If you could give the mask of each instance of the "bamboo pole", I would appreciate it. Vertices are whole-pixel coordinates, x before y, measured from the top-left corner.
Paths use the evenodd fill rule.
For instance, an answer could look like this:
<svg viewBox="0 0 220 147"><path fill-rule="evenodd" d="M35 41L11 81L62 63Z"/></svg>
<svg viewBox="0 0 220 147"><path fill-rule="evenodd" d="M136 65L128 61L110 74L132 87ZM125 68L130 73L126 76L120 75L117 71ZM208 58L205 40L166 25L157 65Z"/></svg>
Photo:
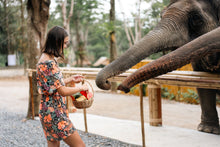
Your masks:
<svg viewBox="0 0 220 147"><path fill-rule="evenodd" d="M139 85L140 95L140 111L141 121L141 125L142 139L142 146L145 147L145 134L144 119L144 112L143 108L144 110L143 101L143 84L141 84Z"/></svg>
<svg viewBox="0 0 220 147"><path fill-rule="evenodd" d="M87 125L87 121L86 108L83 109L84 119L85 131L87 134L88 130ZM82 83L83 85L85 81L83 79Z"/></svg>
<svg viewBox="0 0 220 147"><path fill-rule="evenodd" d="M85 131L87 133L88 132L87 123L87 117L86 112L86 108L84 108L83 110L84 116Z"/></svg>
<svg viewBox="0 0 220 147"><path fill-rule="evenodd" d="M151 126L161 126L162 124L162 117L161 100L161 90L160 85L151 84L149 85L148 86L149 102L149 110L150 112L149 117L150 115L149 121Z"/></svg>

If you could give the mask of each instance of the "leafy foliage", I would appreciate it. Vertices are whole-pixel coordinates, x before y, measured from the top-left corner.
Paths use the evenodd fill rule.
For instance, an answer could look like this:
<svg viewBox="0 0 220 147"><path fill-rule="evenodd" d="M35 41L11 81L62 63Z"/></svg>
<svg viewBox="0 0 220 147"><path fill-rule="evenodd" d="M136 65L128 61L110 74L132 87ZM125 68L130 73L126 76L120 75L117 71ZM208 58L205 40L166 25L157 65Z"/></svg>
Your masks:
<svg viewBox="0 0 220 147"><path fill-rule="evenodd" d="M189 92L182 93L180 94L184 97L179 100L181 100L188 103L192 103L199 104L199 97L197 93L197 92L194 91L190 89L186 90Z"/></svg>
<svg viewBox="0 0 220 147"><path fill-rule="evenodd" d="M174 100L183 102L188 103L195 104L199 104L199 98L197 92L193 90L189 89L187 89L187 92L182 92L178 91L178 95L182 98L178 99L177 98L173 93L172 94L168 88L162 88L161 96L164 98L168 98L170 100Z"/></svg>
<svg viewBox="0 0 220 147"><path fill-rule="evenodd" d="M175 95L172 93L169 92L171 91L167 89L169 88L161 88L161 97L166 98L168 98L170 100L174 100L175 99Z"/></svg>
<svg viewBox="0 0 220 147"><path fill-rule="evenodd" d="M73 15L71 19L70 26L70 33L72 37L70 41L72 45L71 45L69 49L77 50L76 35L76 20L79 20L80 24L78 29L81 30L81 34L85 37L88 36L87 39L85 51L82 53L87 55L90 61L94 62L103 55L109 57L109 32L112 26L109 21L109 14L105 12L101 9L101 5L103 5L103 1L97 0L74 0L74 9ZM10 42L11 48L16 54L20 56L20 63L23 64L24 56L24 49L27 49L27 41L25 41L26 35L25 36L21 34L21 23L27 23L21 21L20 16L21 15L20 8L20 2L13 0L7 0L8 6L9 23L10 37ZM141 19L145 22L142 30L143 35L149 32L153 28L160 17L160 11L167 5L169 0L164 0L162 1L144 0L152 4L152 9L145 9L146 14ZM124 22L116 17L117 19L115 22L114 26L116 34L117 52L118 57L125 52L129 47L124 28ZM5 20L5 15L0 15L0 45L1 63L5 63L6 59L4 55L8 55L7 42L7 36ZM61 4L62 0L56 0L56 8L52 13L51 11L48 24L48 28L51 28L55 25L63 26ZM0 13L4 14L3 0L0 3ZM155 59L161 56L162 54L161 52L150 57L151 59ZM69 12L71 0L67 0L67 12ZM25 0L23 0L23 6L25 9L26 5ZM134 26L131 26L131 30L134 31L135 30ZM68 55L73 52L67 51ZM27 17L26 12L23 16ZM88 30L88 34L86 34L86 30ZM27 32L28 27L24 32ZM4 64L0 65L4 67ZM135 20L135 15L133 19ZM133 23L131 19L131 24Z"/></svg>
<svg viewBox="0 0 220 147"><path fill-rule="evenodd" d="M22 6L17 1L13 0L6 0L4 1L0 1L0 14L1 12L0 19L0 58L1 62L0 66L5 66L5 64L7 61L7 55L10 53L15 53L20 60L16 61L19 63L17 64L23 64L23 48L27 43L21 40L24 40L26 36L22 36L21 31L21 26L22 22L24 25L25 22L23 22L19 19L21 16L20 6ZM4 7L4 2L6 3L6 7ZM25 3L23 3L23 7L25 7ZM8 24L6 23L7 18L8 20ZM7 33L8 30L8 35ZM8 45L9 43L9 47Z"/></svg>

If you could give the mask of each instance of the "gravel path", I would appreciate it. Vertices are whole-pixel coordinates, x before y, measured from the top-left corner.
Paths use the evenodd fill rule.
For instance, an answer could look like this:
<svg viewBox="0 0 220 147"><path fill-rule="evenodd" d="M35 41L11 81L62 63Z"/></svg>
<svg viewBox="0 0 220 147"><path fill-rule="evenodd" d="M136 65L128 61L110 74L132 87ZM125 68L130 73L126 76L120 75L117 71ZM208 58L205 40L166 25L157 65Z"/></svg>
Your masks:
<svg viewBox="0 0 220 147"><path fill-rule="evenodd" d="M39 120L25 120L25 114L19 113L5 112L7 111L1 110L0 111L0 142L0 146L3 147L43 147L47 146L46 140L44 137L42 128ZM78 131L81 137L85 143L87 147L139 147L136 145L128 144L120 141L109 138L102 136L83 132L79 130ZM63 147L67 147L67 146L62 140L61 142L61 146Z"/></svg>

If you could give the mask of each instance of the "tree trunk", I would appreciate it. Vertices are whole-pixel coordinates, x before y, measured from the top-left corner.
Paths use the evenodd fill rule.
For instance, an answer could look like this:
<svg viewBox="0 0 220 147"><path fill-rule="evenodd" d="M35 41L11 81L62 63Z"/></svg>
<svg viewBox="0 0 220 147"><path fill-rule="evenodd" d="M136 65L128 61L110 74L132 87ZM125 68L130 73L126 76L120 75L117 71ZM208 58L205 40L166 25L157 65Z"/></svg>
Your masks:
<svg viewBox="0 0 220 147"><path fill-rule="evenodd" d="M137 14L135 14L136 16L134 20L134 25L135 23L134 28L135 29L133 34L131 27L128 27L127 24L126 19L124 13L125 12L122 12L123 14L124 23L125 31L127 38L129 42L129 46L131 47L133 45L138 41L141 39L142 35L141 35L143 23L143 21L141 21L141 17L140 16L141 12L141 8L140 8L142 1L143 0L139 0ZM121 4L120 5L120 9L123 11Z"/></svg>
<svg viewBox="0 0 220 147"><path fill-rule="evenodd" d="M25 45L26 43L24 42L28 42L26 38L27 38L26 34L27 35L24 30L26 26L26 20L24 18L24 4L23 0L20 0L20 3L21 7L20 5L21 17L21 24L20 22L21 30L21 37L22 35L21 42L21 47L23 51L24 61L24 75L27 75L27 71L26 71L28 67L28 52L27 45Z"/></svg>
<svg viewBox="0 0 220 147"><path fill-rule="evenodd" d="M141 31L142 25L141 20L140 16L141 17L140 15L141 11L140 13L141 10L140 5L141 7L141 2L143 1L139 0L138 11L137 24L138 22L138 30L137 34L138 38L137 36L137 41L139 41L140 40L142 36L141 35Z"/></svg>
<svg viewBox="0 0 220 147"><path fill-rule="evenodd" d="M88 31L87 28L85 28L85 32L83 32L83 30L79 27L80 23L79 19L77 18L75 21L75 23L76 37L78 52L77 61L77 65L81 67L85 66L84 65L84 61L86 62L88 61L87 57L85 53L85 49L86 45Z"/></svg>
<svg viewBox="0 0 220 147"><path fill-rule="evenodd" d="M130 34L129 35L129 30L127 25L127 21L125 15L125 13L122 7L121 1L119 0L120 11L121 9L123 16L124 21L123 19L124 23L124 27L127 38L129 43L129 47L131 47L133 45Z"/></svg>
<svg viewBox="0 0 220 147"><path fill-rule="evenodd" d="M63 24L64 30L65 28L70 37L70 29L69 24L70 26L69 22L70 24L70 20L73 14L74 2L74 0L71 0L71 7L69 13L68 14L68 18L67 15L66 8L67 4L67 0L64 0L62 3L62 12Z"/></svg>
<svg viewBox="0 0 220 147"><path fill-rule="evenodd" d="M12 54L12 52L10 46L10 33L8 16L9 15L8 12L7 0L5 0L3 1L4 5L4 9L5 21L5 25L7 36L7 46L8 54Z"/></svg>
<svg viewBox="0 0 220 147"><path fill-rule="evenodd" d="M62 3L61 8L62 6L62 10L63 26L65 30L66 30L69 35L69 39L72 40L71 38L70 29L70 21L73 14L74 2L74 0L71 0L71 4L69 13L67 15L66 5L67 7L67 0L64 0ZM68 59L67 63L70 65L72 61L72 59L73 61L75 57L73 46L69 48L70 52L69 56L66 58L68 58L67 61ZM74 44L74 42L71 43Z"/></svg>
<svg viewBox="0 0 220 147"><path fill-rule="evenodd" d="M110 13L110 22L112 26L112 27L114 29L110 30L110 62L114 61L117 57L116 42L115 31L114 27L115 15L115 0L111 0L110 2L111 6ZM114 92L118 91L117 90L117 84L116 82L112 82L111 85L112 85L111 90Z"/></svg>
<svg viewBox="0 0 220 147"><path fill-rule="evenodd" d="M27 5L28 14L29 18L28 22L29 30L29 35L28 35L30 40L28 41L29 43L29 51L30 55L29 62L29 68L34 69L36 68L36 64L40 55L40 50L43 46L45 38L48 21L49 15L49 10L50 0L28 0ZM40 96L37 91L37 86L35 73L32 77L33 90L34 100L34 107L35 115L38 115L40 99ZM32 113L31 101L31 97L29 95L29 106L27 114L27 118L30 118Z"/></svg>
<svg viewBox="0 0 220 147"><path fill-rule="evenodd" d="M76 58L77 62L77 66L83 67L83 43L81 37L79 23L79 18L76 18L75 23L76 37L78 52L77 51L78 56L77 54L77 60Z"/></svg>

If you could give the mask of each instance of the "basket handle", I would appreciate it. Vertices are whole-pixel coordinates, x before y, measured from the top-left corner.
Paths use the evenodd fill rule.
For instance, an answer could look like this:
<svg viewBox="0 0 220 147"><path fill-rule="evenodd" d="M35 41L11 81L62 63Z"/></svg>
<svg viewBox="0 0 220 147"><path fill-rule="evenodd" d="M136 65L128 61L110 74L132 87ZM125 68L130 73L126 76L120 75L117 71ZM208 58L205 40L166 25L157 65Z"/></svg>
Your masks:
<svg viewBox="0 0 220 147"><path fill-rule="evenodd" d="M93 95L94 97L94 90L90 82L89 81L84 79L82 82L82 84L86 83L84 82L89 83L87 84L91 87Z"/></svg>

